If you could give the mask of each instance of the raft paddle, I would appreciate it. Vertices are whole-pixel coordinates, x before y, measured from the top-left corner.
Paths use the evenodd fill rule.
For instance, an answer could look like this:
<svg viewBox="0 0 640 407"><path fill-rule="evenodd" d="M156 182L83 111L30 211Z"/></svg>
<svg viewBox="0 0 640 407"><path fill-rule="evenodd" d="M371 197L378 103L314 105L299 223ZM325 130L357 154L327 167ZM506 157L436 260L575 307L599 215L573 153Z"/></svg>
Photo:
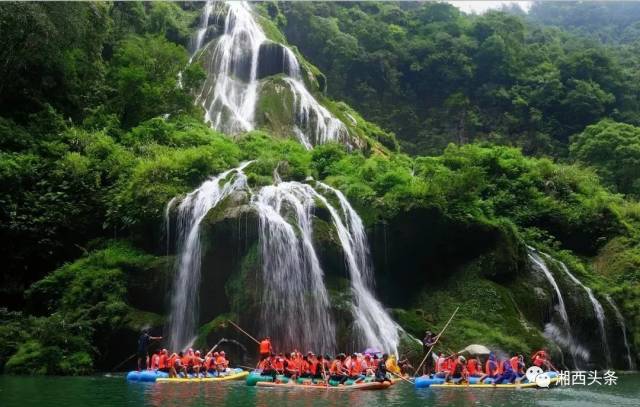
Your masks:
<svg viewBox="0 0 640 407"><path fill-rule="evenodd" d="M420 369L427 359L427 358L435 346L438 342L440 338L460 308L458 306L447 322L441 331L436 337L434 343L429 349L427 353L420 364L416 370L416 373L414 377L417 377L418 373Z"/></svg>
<svg viewBox="0 0 640 407"><path fill-rule="evenodd" d="M232 321L230 320L227 321L241 332L254 341L255 343L259 345L260 343L260 342Z"/></svg>
<svg viewBox="0 0 640 407"><path fill-rule="evenodd" d="M207 354L211 353L218 347L220 343L225 342L228 340L225 338L221 338L210 350Z"/></svg>
<svg viewBox="0 0 640 407"><path fill-rule="evenodd" d="M394 375L399 378L413 385L416 384L413 382L401 375L391 371L388 371L393 375Z"/></svg>

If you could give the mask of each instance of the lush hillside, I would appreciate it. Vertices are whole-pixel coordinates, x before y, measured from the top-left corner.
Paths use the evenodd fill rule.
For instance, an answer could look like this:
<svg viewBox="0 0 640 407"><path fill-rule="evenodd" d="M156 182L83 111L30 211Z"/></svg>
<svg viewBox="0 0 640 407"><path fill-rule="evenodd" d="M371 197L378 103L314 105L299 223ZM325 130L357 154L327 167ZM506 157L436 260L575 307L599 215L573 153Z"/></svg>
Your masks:
<svg viewBox="0 0 640 407"><path fill-rule="evenodd" d="M314 182L320 180L341 190L362 218L367 229L378 296L406 331L418 337L426 328L438 329L457 305L463 309L446 345L455 348L476 341L503 349L528 352L550 343L544 332L555 298L528 259L528 244L563 261L603 301L614 367L627 368L620 327L605 296L610 295L626 318L635 359L640 348L640 234L640 208L634 198L640 194L640 128L633 126L639 116L637 85L629 65L609 50L562 31L540 27L500 12L470 18L443 4L256 4L271 34L298 46L318 84L313 92L343 120L354 119L349 129L366 141L366 149L330 143L310 149L278 133L276 125L291 119L271 120L259 130L230 137L210 129L193 97L207 76L200 62L188 65L188 43L198 23L201 3L0 3L0 60L11 62L0 66L0 248L3 260L0 297L0 365L14 373L77 374L110 369L131 353L141 327L163 331L174 271L175 249L166 243L165 208L170 199L190 191L210 177L248 160L256 160L245 170L251 189L274 183L274 170L284 181ZM233 315L251 326L261 299L254 295L258 272L257 216L247 208L246 198L228 201L206 215L203 239L213 243L203 256L203 291L218 289L203 313L197 344L214 343L217 337L236 334L223 320ZM313 237L325 269L334 314L346 313L347 279L335 229L330 228L325 204L312 214L320 232ZM550 267L563 288L575 328L590 349L598 349L597 322L583 292L554 263ZM412 155L395 151L395 138L365 119L395 132ZM264 81L277 88L281 77L273 74ZM594 366L607 364L602 355L593 355ZM547 153L547 157L530 156L528 152Z"/></svg>
<svg viewBox="0 0 640 407"><path fill-rule="evenodd" d="M536 24L520 16L498 12L489 12L480 16L466 15L450 5L442 3L413 4L365 2L361 3L285 2L263 6L279 25L293 44L326 74L329 84L328 91L330 95L347 101L369 119L396 133L408 153L437 154L450 142L462 143L478 140L521 146L527 153L566 155L570 136L604 117L637 125L639 121L638 78L638 54L606 46L568 31ZM570 5L563 3L557 6L547 5L533 6L540 12L553 7L568 9ZM600 18L610 18L606 12Z"/></svg>

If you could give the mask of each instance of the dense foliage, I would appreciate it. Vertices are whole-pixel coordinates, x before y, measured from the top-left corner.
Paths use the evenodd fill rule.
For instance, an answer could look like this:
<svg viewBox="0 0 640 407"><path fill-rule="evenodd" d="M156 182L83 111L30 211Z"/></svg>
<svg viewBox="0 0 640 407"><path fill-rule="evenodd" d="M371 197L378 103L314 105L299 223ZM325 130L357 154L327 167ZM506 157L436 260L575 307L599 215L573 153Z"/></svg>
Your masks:
<svg viewBox="0 0 640 407"><path fill-rule="evenodd" d="M5 264L0 275L0 308L0 332L0 366L17 373L81 374L115 365L108 350L117 333L163 322L156 311L164 305L140 302L171 269L161 242L163 210L170 198L190 190L210 176L249 160L256 160L246 170L252 188L272 183L275 167L284 180L322 180L343 190L369 227L416 210L432 210L453 226L473 224L496 230L521 245L525 242L565 254L598 289L619 301L640 346L640 283L638 279L640 208L633 198L640 195L640 140L637 72L632 71L636 56L595 44L556 29L542 28L517 16L496 12L472 18L445 4L354 3L260 4L259 8L283 29L289 41L326 72L329 95L349 101L364 117L398 133L410 155L395 152L395 140L371 123L364 134L388 147L349 152L342 145L328 144L309 151L293 140L284 140L256 131L232 139L205 126L191 96L205 75L197 63L185 68L188 42L202 5L125 2L121 3L0 3L0 60L8 61L0 67L0 253ZM528 351L536 340L515 335L504 328L520 322L517 314L498 317L505 302L489 318L474 314L484 302L470 299L463 304L470 317L454 330L461 341L487 334L496 344ZM446 291L486 290L508 299L503 286L483 275L486 264L479 261L466 268L464 283L451 282L443 291L421 296L414 305L429 309ZM419 335L427 320L410 311L397 310L397 317ZM433 313L440 320L451 312L446 305ZM546 158L525 155L532 151L550 153ZM504 323L500 332L490 325Z"/></svg>
<svg viewBox="0 0 640 407"><path fill-rule="evenodd" d="M479 139L522 146L528 152L565 154L569 136L604 117L635 124L639 123L638 76L638 55L598 44L556 29L533 24L520 16L492 11L480 16L465 15L451 5L440 3L427 4L302 2L264 5L265 10L278 22L291 42L326 74L331 96L347 101L369 119L396 133L409 152L437 154L450 142L466 142Z"/></svg>

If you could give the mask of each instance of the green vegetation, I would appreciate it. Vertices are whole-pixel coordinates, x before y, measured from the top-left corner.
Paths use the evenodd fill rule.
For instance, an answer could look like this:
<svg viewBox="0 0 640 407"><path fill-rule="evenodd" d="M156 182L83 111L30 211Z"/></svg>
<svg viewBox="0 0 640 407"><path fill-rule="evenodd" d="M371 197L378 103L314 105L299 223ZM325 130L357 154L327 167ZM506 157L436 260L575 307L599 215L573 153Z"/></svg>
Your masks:
<svg viewBox="0 0 640 407"><path fill-rule="evenodd" d="M493 12L478 16L465 15L449 4L441 3L411 4L376 2L348 3L304 2L271 4L270 14L294 45L327 76L329 94L334 98L344 100L361 112L364 117L397 134L406 150L412 153L437 154L450 142L464 143L474 140L483 140L521 146L528 152L566 155L568 137L606 116L632 124L639 124L638 75L638 53L632 50L598 44L560 30L539 25L513 14ZM573 5L556 5L567 10L564 16L572 16ZM544 3L533 8L539 10L555 7ZM604 13L599 19L609 19ZM623 14L622 7L615 12Z"/></svg>
<svg viewBox="0 0 640 407"><path fill-rule="evenodd" d="M0 66L0 249L4 264L0 277L0 318L0 364L8 373L85 374L97 369L110 369L128 353L140 328L161 326L165 320L167 282L171 280L173 259L167 255L162 231L165 206L171 198L188 192L209 177L253 159L245 171L252 189L272 183L274 168L284 180L321 180L342 190L364 220L374 243L380 238L379 227L399 231L399 244L413 247L421 262L390 264L393 275L376 275L383 283L398 278L398 292L379 291L401 325L413 336L442 325L458 303L462 306L461 322L451 327L456 348L475 341L525 353L543 344L538 314L544 303L528 296L534 290L525 271L525 242L561 257L599 295L611 294L628 321L635 349L640 349L640 206L635 200L640 194L640 145L638 83L632 68L638 57L504 12L468 17L446 4L349 3L259 4L269 38L287 39L328 75L303 61L306 70L318 84L315 94L366 146L353 152L340 144L325 144L310 151L277 131L290 121L289 92L278 93L279 77L268 78L264 86L274 88L259 101L258 130L231 138L208 128L192 97L205 75L197 63L184 68L189 55L185 47L202 5L120 2L59 5L46 3L0 3L0 59L9 63ZM233 274L221 284L228 309L200 328L199 343L209 345L228 315L238 315L256 305L259 249L250 241ZM334 312L347 315L348 290L332 230L318 209L316 244L321 245ZM216 223L227 203L206 220ZM376 263L383 250L372 243ZM393 132L398 134L405 153L400 151Z"/></svg>

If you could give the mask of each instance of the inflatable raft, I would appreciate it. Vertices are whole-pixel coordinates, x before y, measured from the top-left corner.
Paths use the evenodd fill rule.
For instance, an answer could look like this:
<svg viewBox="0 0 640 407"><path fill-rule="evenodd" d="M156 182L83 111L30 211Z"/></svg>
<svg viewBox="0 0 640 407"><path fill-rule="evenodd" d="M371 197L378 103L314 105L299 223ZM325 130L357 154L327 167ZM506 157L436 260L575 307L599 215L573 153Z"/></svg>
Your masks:
<svg viewBox="0 0 640 407"><path fill-rule="evenodd" d="M469 379L469 384L460 384L458 379L448 383L445 382L444 378L422 376L415 379L415 388L424 388L428 387L437 388L503 388L507 389L524 388L538 388L539 386L534 382L528 382L526 378L520 383L516 384L498 384L494 386L492 378L488 378L481 384L476 376ZM558 380L558 376L556 372L546 372L550 379L550 386L556 385Z"/></svg>
<svg viewBox="0 0 640 407"><path fill-rule="evenodd" d="M380 383L375 381L371 378L366 378L365 381L356 383L352 380L348 380L342 385L335 381L331 380L327 383L322 380L304 378L300 378L293 380L284 376L278 375L274 383L272 376L263 376L258 372L252 372L247 378L247 385L251 386L285 388L308 389L336 390L338 391L361 390L380 390L388 388L393 383L387 382Z"/></svg>
<svg viewBox="0 0 640 407"><path fill-rule="evenodd" d="M250 373L238 368L233 368L228 370L225 374L221 375L203 377L201 376L189 375L189 377L169 378L168 373L157 371L130 371L126 376L126 381L141 382L176 383L197 382L211 382L235 380L239 380L247 377Z"/></svg>

